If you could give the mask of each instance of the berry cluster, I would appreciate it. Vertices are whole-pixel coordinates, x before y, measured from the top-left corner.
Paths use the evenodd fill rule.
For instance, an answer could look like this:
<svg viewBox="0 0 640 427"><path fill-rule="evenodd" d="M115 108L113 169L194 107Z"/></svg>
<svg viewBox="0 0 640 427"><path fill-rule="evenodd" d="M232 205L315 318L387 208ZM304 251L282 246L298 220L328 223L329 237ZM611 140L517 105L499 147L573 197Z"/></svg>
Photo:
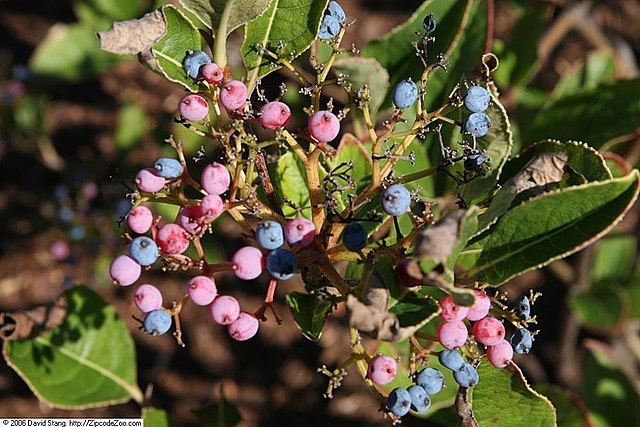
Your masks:
<svg viewBox="0 0 640 427"><path fill-rule="evenodd" d="M401 417L407 414L411 410L420 413L426 412L431 407L431 400L430 396L439 392L444 388L444 375L438 370L431 367L427 367L414 376L414 384L406 388L402 387L398 387L392 390L388 395L386 405L390 412L397 417Z"/></svg>
<svg viewBox="0 0 640 427"><path fill-rule="evenodd" d="M491 119L484 111L488 108L491 100L489 92L484 87L478 86L471 86L467 91L464 100L464 104L470 113L463 121L463 128L465 132L477 138L484 136L488 133L491 126Z"/></svg>

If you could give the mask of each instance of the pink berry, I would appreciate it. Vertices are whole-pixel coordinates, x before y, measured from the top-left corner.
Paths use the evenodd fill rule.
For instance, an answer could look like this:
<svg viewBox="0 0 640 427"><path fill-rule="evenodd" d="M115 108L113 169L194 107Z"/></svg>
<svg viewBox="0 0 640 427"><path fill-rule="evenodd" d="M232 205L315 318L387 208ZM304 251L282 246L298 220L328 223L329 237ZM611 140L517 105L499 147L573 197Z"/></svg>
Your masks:
<svg viewBox="0 0 640 427"><path fill-rule="evenodd" d="M163 299L161 293L159 289L153 285L149 284L141 284L136 290L134 294L134 302L138 309L145 313L158 309L162 306Z"/></svg>
<svg viewBox="0 0 640 427"><path fill-rule="evenodd" d="M474 304L469 308L466 318L471 321L477 321L487 316L491 305L490 299L484 291L480 290L475 290L475 295L476 299Z"/></svg>
<svg viewBox="0 0 640 427"><path fill-rule="evenodd" d="M378 385L384 385L389 383L395 378L397 371L397 363L392 357L380 354L379 354L374 357L370 361L367 373L367 377L374 383Z"/></svg>
<svg viewBox="0 0 640 427"><path fill-rule="evenodd" d="M204 64L200 69L200 72L203 78L209 83L215 85L219 84L223 79L224 75L223 71L220 66L214 63Z"/></svg>
<svg viewBox="0 0 640 427"><path fill-rule="evenodd" d="M492 346L487 346L487 358L492 365L499 368L503 368L507 366L513 357L513 348L507 340L503 339L496 344Z"/></svg>
<svg viewBox="0 0 640 427"><path fill-rule="evenodd" d="M454 349L462 346L466 343L468 335L468 331L465 325L462 321L454 321L452 322L444 322L438 327L437 334L439 342L447 349Z"/></svg>
<svg viewBox="0 0 640 427"><path fill-rule="evenodd" d="M505 329L503 324L498 319L488 316L477 321L473 326L473 334L478 342L487 346L494 346L504 339L505 335Z"/></svg>
<svg viewBox="0 0 640 427"><path fill-rule="evenodd" d="M200 205L190 205L182 208L178 216L178 222L187 232L193 235L200 235L207 229L207 221Z"/></svg>
<svg viewBox="0 0 640 427"><path fill-rule="evenodd" d="M285 240L291 245L294 245L298 247L304 247L309 245L315 237L315 226L313 222L305 218L297 218L286 222L284 229Z"/></svg>
<svg viewBox="0 0 640 427"><path fill-rule="evenodd" d="M144 206L140 205L130 210L127 216L127 223L130 229L134 232L138 234L143 234L147 232L150 228L153 222L153 214L150 209Z"/></svg>
<svg viewBox="0 0 640 427"><path fill-rule="evenodd" d="M230 336L237 341L244 341L253 337L257 332L259 325L258 319L254 315L244 312L240 312L238 318L227 326Z"/></svg>
<svg viewBox="0 0 640 427"><path fill-rule="evenodd" d="M68 258L71 253L71 249L69 245L66 241L62 240L56 240L50 245L49 250L50 253L56 261L62 261Z"/></svg>
<svg viewBox="0 0 640 427"><path fill-rule="evenodd" d="M212 194L219 195L228 190L231 182L231 177L229 171L221 164L214 162L205 167L201 175L201 184L207 193Z"/></svg>
<svg viewBox="0 0 640 427"><path fill-rule="evenodd" d="M210 306L210 314L215 323L222 325L228 325L237 319L240 313L240 306L236 298L228 295L221 295L214 299Z"/></svg>
<svg viewBox="0 0 640 427"><path fill-rule="evenodd" d="M442 319L449 322L454 321L459 321L464 319L468 312L468 308L463 306L459 306L454 303L452 298L449 294L440 300L439 304L441 308L441 311L440 315Z"/></svg>
<svg viewBox="0 0 640 427"><path fill-rule="evenodd" d="M263 267L263 254L258 248L251 246L245 246L236 251L232 258L233 270L237 277L244 280L252 280L258 277L262 273Z"/></svg>
<svg viewBox="0 0 640 427"><path fill-rule="evenodd" d="M258 119L259 123L264 127L268 129L278 129L283 127L287 124L291 117L291 112L289 108L285 103L274 101L275 102L270 102L261 107L260 111L260 115Z"/></svg>
<svg viewBox="0 0 640 427"><path fill-rule="evenodd" d="M208 114L209 107L207 100L203 96L196 94L190 94L183 97L178 106L178 110L183 119L190 121L199 121L205 118Z"/></svg>
<svg viewBox="0 0 640 427"><path fill-rule="evenodd" d="M141 267L137 262L127 255L120 255L112 261L109 270L109 274L114 283L121 286L128 286L137 281L141 274Z"/></svg>
<svg viewBox="0 0 640 427"><path fill-rule="evenodd" d="M231 80L225 83L224 83L220 91L220 95L219 97L221 105L228 111L236 111L242 108L247 100L248 90L246 86L243 82L236 80Z"/></svg>
<svg viewBox="0 0 640 427"><path fill-rule="evenodd" d="M170 223L161 227L158 231L156 238L156 242L161 252L168 255L179 254L185 252L189 245L189 235L183 227L177 224Z"/></svg>
<svg viewBox="0 0 640 427"><path fill-rule="evenodd" d="M313 138L322 143L330 142L336 138L340 130L340 123L336 115L328 111L318 111L311 116L308 123L308 131Z"/></svg>
<svg viewBox="0 0 640 427"><path fill-rule="evenodd" d="M162 189L165 184L165 179L157 174L154 168L146 168L141 170L137 173L135 181L137 186L139 190L150 193L154 193Z"/></svg>
<svg viewBox="0 0 640 427"><path fill-rule="evenodd" d="M202 198L200 206L202 210L202 213L207 221L210 222L214 220L221 215L224 210L224 202L220 196L215 194L210 194Z"/></svg>
<svg viewBox="0 0 640 427"><path fill-rule="evenodd" d="M217 288L213 279L206 276L200 275L192 278L187 285L187 291L191 300L197 305L203 306L211 304L217 296Z"/></svg>

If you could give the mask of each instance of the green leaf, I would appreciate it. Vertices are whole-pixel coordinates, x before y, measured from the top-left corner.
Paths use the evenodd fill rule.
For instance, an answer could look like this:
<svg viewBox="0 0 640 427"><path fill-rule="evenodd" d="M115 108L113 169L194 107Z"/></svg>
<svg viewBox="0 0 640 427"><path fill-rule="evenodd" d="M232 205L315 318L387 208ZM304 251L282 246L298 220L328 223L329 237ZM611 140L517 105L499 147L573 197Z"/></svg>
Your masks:
<svg viewBox="0 0 640 427"><path fill-rule="evenodd" d="M117 148L124 151L132 148L146 133L148 129L148 123L145 111L137 103L127 100L121 107L118 113L117 126L114 133L114 138Z"/></svg>
<svg viewBox="0 0 640 427"><path fill-rule="evenodd" d="M278 53L290 60L304 53L311 45L315 38L328 0L272 0L271 4L264 14L248 23L245 30L245 39L241 49L242 60L250 75L249 81L254 81L281 67L272 67L273 61L270 57L264 55L257 49L260 43L272 52L279 51L278 44L284 41L284 48Z"/></svg>
<svg viewBox="0 0 640 427"><path fill-rule="evenodd" d="M613 138L630 133L638 129L640 121L640 99L637 95L640 91L640 79L621 80L611 84L600 85L596 87L587 89L558 100L537 114L530 131L526 136L528 142L548 138L581 140L596 148Z"/></svg>
<svg viewBox="0 0 640 427"><path fill-rule="evenodd" d="M597 287L600 282L616 281L621 282L627 280L633 269L637 253L637 239L631 235L622 235L603 239L598 242L595 248L595 252L591 268L591 280Z"/></svg>
<svg viewBox="0 0 640 427"><path fill-rule="evenodd" d="M353 90L358 90L366 84L370 91L369 111L374 116L382 104L389 87L389 74L375 58L349 57L336 60L332 68L336 74L344 74L347 82L353 85Z"/></svg>
<svg viewBox="0 0 640 427"><path fill-rule="evenodd" d="M596 329L600 332L605 332L614 328L622 321L627 310L627 305L628 297L624 289L617 285L611 285L606 287L592 288L588 292L570 295L568 302L573 313L581 324L586 327Z"/></svg>
<svg viewBox="0 0 640 427"><path fill-rule="evenodd" d="M578 397L563 389L555 385L549 384L541 384L534 387L535 390L548 398L556 409L557 413L557 423L558 427L582 427L588 424L588 416L579 405L583 404Z"/></svg>
<svg viewBox="0 0 640 427"><path fill-rule="evenodd" d="M483 360L478 369L480 381L475 387L471 388L473 415L478 422L479 426L504 427L521 426L536 427L534 426L547 427L556 425L556 410L548 399L535 391L530 387L517 365L513 364L501 369L495 367Z"/></svg>
<svg viewBox="0 0 640 427"><path fill-rule="evenodd" d="M328 315L332 309L332 303L326 300L321 299L317 296L298 292L292 292L287 295L285 299L288 306L293 315L295 322L305 337L313 341L317 341L320 339L325 322Z"/></svg>
<svg viewBox="0 0 640 427"><path fill-rule="evenodd" d="M432 320L437 317L440 312L440 308L436 300L429 296L420 296L412 292L408 292L398 301L389 308L389 312L395 314L398 319L400 328L416 331Z"/></svg>
<svg viewBox="0 0 640 427"><path fill-rule="evenodd" d="M291 152L287 152L280 158L275 166L273 184L282 201L285 198L297 207L308 208L310 203L310 197L305 170L297 157ZM296 215L296 210L287 204L282 204L284 213L287 216ZM302 209L302 215L307 218L311 218L311 209Z"/></svg>
<svg viewBox="0 0 640 427"><path fill-rule="evenodd" d="M606 82L615 78L616 67L615 62L614 53L609 51L598 51L588 56L585 63L576 71L563 75L554 89L552 95L552 99L558 99L572 94L580 90L590 88Z"/></svg>
<svg viewBox="0 0 640 427"><path fill-rule="evenodd" d="M121 21L134 18L139 17L144 11L139 0L77 0L74 5L74 10L79 22L97 30L107 28L115 21Z"/></svg>
<svg viewBox="0 0 640 427"><path fill-rule="evenodd" d="M345 165L351 162L353 167L343 174L357 185L355 189L348 189L340 193L340 197L337 197L340 209L345 209L349 200L349 195L356 195L363 191L369 184L371 180L372 166L371 155L368 147L354 136L350 134L344 134L337 149L336 155L328 161L328 167L333 170L335 175L347 170ZM348 180L341 178L336 178L341 185L346 185Z"/></svg>
<svg viewBox="0 0 640 427"><path fill-rule="evenodd" d="M179 427L182 425L175 421L170 418L166 411L157 408L149 407L145 407L142 411L142 417L145 425L157 427Z"/></svg>
<svg viewBox="0 0 640 427"><path fill-rule="evenodd" d="M167 33L152 47L152 52L157 61L158 68L165 77L169 80L180 84L192 91L198 91L198 85L193 82L187 75L182 66L182 62L188 51L201 50L201 41L199 33L195 27L181 12L171 5L167 5L162 8L163 15L167 25Z"/></svg>
<svg viewBox="0 0 640 427"><path fill-rule="evenodd" d="M620 426L635 427L640 426L640 399L629 379L623 373L611 357L613 350L605 345L594 341L587 342L588 354L583 364L582 370L583 374L580 389L582 398L593 417L593 425L597 427L609 427Z"/></svg>
<svg viewBox="0 0 640 427"><path fill-rule="evenodd" d="M214 30L223 29L222 33L217 32L225 37L237 28L245 24L264 13L268 7L271 0L179 0L181 5L187 10L192 13L207 27Z"/></svg>
<svg viewBox="0 0 640 427"><path fill-rule="evenodd" d="M82 286L76 286L67 292L68 312L64 322L57 328L46 334L31 340L19 341L5 341L3 349L5 360L23 379L38 398L53 407L74 409L111 405L128 401L132 398L139 402L143 401L143 395L136 383L136 356L133 341L129 332L113 306L108 304L89 288Z"/></svg>
<svg viewBox="0 0 640 427"><path fill-rule="evenodd" d="M496 286L522 272L545 265L551 261L568 255L577 251L604 235L620 220L636 199L638 194L638 170L634 171L625 177L571 187L546 193L527 201L505 213L488 232L471 241L470 246L481 250L475 267L465 274Z"/></svg>

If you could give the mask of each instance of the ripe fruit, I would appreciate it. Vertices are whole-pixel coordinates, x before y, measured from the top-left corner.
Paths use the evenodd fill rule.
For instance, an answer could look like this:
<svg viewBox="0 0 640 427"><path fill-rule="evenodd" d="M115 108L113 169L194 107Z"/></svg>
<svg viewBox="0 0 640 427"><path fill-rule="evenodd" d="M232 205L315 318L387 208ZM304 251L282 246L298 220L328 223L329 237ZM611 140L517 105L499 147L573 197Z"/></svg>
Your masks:
<svg viewBox="0 0 640 427"><path fill-rule="evenodd" d="M266 258L266 268L272 276L280 280L287 280L292 277L297 269L297 261L295 256L290 250L279 248L269 252Z"/></svg>
<svg viewBox="0 0 640 427"><path fill-rule="evenodd" d="M337 21L341 23L345 21L346 19L346 15L344 11L340 5L336 2L332 0L333 1L330 1L327 8L325 12L325 14L330 16L337 20Z"/></svg>
<svg viewBox="0 0 640 427"><path fill-rule="evenodd" d="M221 215L224 210L224 202L220 196L215 194L210 194L203 197L200 203L202 214L206 220L206 221L210 222L214 220Z"/></svg>
<svg viewBox="0 0 640 427"><path fill-rule="evenodd" d="M463 126L464 132L478 138L484 136L488 133L491 126L491 120L489 116L482 112L478 112L470 114L464 121Z"/></svg>
<svg viewBox="0 0 640 427"><path fill-rule="evenodd" d="M144 236L138 236L131 241L129 245L129 254L132 259L142 266L147 266L153 264L159 256L158 248L155 242L151 238Z"/></svg>
<svg viewBox="0 0 640 427"><path fill-rule="evenodd" d="M523 294L516 302L515 313L520 319L525 320L529 319L530 315L530 302L527 296Z"/></svg>
<svg viewBox="0 0 640 427"><path fill-rule="evenodd" d="M454 379L460 386L465 387L471 387L476 385L479 381L479 376L477 370L470 363L465 363L460 369L454 372Z"/></svg>
<svg viewBox="0 0 640 427"><path fill-rule="evenodd" d="M367 233L363 226L359 223L355 222L349 222L346 226L342 234L342 241L344 245L348 250L356 252L362 250L366 246L367 242Z"/></svg>
<svg viewBox="0 0 640 427"><path fill-rule="evenodd" d="M444 384L444 375L438 370L434 368L427 367L418 374L415 382L425 390L429 394L435 394L439 392L443 388Z"/></svg>
<svg viewBox="0 0 640 427"><path fill-rule="evenodd" d="M147 313L143 320L143 327L146 333L155 336L159 336L165 334L170 329L172 321L171 315L166 311L162 309L157 309Z"/></svg>
<svg viewBox="0 0 640 427"><path fill-rule="evenodd" d="M437 24L436 20L433 14L430 13L424 18L423 23L423 27L424 29L428 34L434 32L436 28Z"/></svg>
<svg viewBox="0 0 640 427"><path fill-rule="evenodd" d="M329 111L322 110L315 113L309 118L308 125L308 130L311 136L320 143L330 142L336 138L340 130L340 122L336 115Z"/></svg>
<svg viewBox="0 0 640 427"><path fill-rule="evenodd" d="M418 89L416 84L409 78L398 83L395 87L392 94L392 99L395 106L399 109L405 109L410 107L414 104L417 99L418 95Z"/></svg>
<svg viewBox="0 0 640 427"><path fill-rule="evenodd" d="M320 40L326 40L331 39L338 35L340 28L340 22L331 15L325 15L320 25L318 36Z"/></svg>
<svg viewBox="0 0 640 427"><path fill-rule="evenodd" d="M499 368L503 368L507 366L513 357L513 349L510 343L504 339L495 345L487 347L487 358L492 365Z"/></svg>
<svg viewBox="0 0 640 427"><path fill-rule="evenodd" d="M127 215L127 224L131 230L135 233L139 234L143 234L147 232L150 228L153 222L153 214L150 209L145 206L140 205L131 209L131 210Z"/></svg>
<svg viewBox="0 0 640 427"><path fill-rule="evenodd" d="M227 326L230 336L237 341L244 341L253 337L257 332L259 325L258 319L254 315L244 312L240 312L239 317Z"/></svg>
<svg viewBox="0 0 640 427"><path fill-rule="evenodd" d="M220 195L227 191L231 182L231 177L229 171L220 163L213 162L205 167L203 171L202 171L200 183L207 193L212 194Z"/></svg>
<svg viewBox="0 0 640 427"><path fill-rule="evenodd" d="M525 328L518 328L511 338L510 342L512 346L516 353L521 354L528 354L533 344L533 338L529 330Z"/></svg>
<svg viewBox="0 0 640 427"><path fill-rule="evenodd" d="M223 71L218 64L212 63L203 65L200 69L200 72L204 80L211 84L216 85L220 83L223 79L224 75Z"/></svg>
<svg viewBox="0 0 640 427"><path fill-rule="evenodd" d="M419 385L411 385L407 390L410 396L411 400L411 404L410 408L415 411L419 413L426 412L431 405L431 400L428 394L424 388Z"/></svg>
<svg viewBox="0 0 640 427"><path fill-rule="evenodd" d="M505 329L503 324L498 319L488 316L477 321L473 326L473 334L478 342L487 346L492 346L498 344L505 336Z"/></svg>
<svg viewBox="0 0 640 427"><path fill-rule="evenodd" d="M291 117L291 112L289 108L285 103L274 101L275 102L270 102L262 106L259 113L260 113L258 120L262 126L268 129L278 129L283 127L287 124Z"/></svg>
<svg viewBox="0 0 640 427"><path fill-rule="evenodd" d="M268 250L273 250L281 247L284 243L284 231L282 225L276 221L268 220L258 224L255 235L256 240L261 247Z"/></svg>
<svg viewBox="0 0 640 427"><path fill-rule="evenodd" d="M245 84L238 80L229 80L221 88L219 97L221 105L228 111L236 111L242 109L248 97L248 90Z"/></svg>
<svg viewBox="0 0 640 427"><path fill-rule="evenodd" d="M304 247L309 245L315 237L315 226L313 222L305 218L297 218L286 222L284 229L285 240L291 245L294 245L298 247Z"/></svg>
<svg viewBox="0 0 640 427"><path fill-rule="evenodd" d="M207 53L201 50L199 50L188 53L184 59L182 64L184 69L189 77L194 80L198 78L200 74L201 68L203 65L211 63L211 60L207 54Z"/></svg>
<svg viewBox="0 0 640 427"><path fill-rule="evenodd" d="M159 309L162 305L163 300L162 295L159 289L153 285L149 284L141 284L136 290L134 294L134 302L138 309L145 313Z"/></svg>
<svg viewBox="0 0 640 427"><path fill-rule="evenodd" d="M181 226L173 223L169 223L162 226L158 231L156 237L156 241L161 252L169 255L184 253L190 244L188 232Z"/></svg>
<svg viewBox="0 0 640 427"><path fill-rule="evenodd" d="M454 321L458 321L463 320L468 313L469 309L468 307L460 306L456 305L450 295L447 295L438 302L441 308L441 312L440 315L442 319L448 322Z"/></svg>
<svg viewBox="0 0 640 427"><path fill-rule="evenodd" d="M393 216L399 216L406 212L409 209L411 201L411 195L404 185L400 184L394 184L384 190L381 196L381 206L386 213Z"/></svg>
<svg viewBox="0 0 640 427"><path fill-rule="evenodd" d="M374 383L378 385L384 385L389 383L395 378L397 371L397 363L392 357L380 354L378 354L372 358L368 366L367 377Z"/></svg>
<svg viewBox="0 0 640 427"><path fill-rule="evenodd" d="M446 349L439 353L438 358L440 363L445 367L453 371L461 369L465 363L464 360L458 351Z"/></svg>
<svg viewBox="0 0 640 427"><path fill-rule="evenodd" d="M438 327L437 334L439 342L447 349L452 349L463 346L466 342L468 335L468 331L465 325L462 321L455 321L453 322L444 322Z"/></svg>
<svg viewBox="0 0 640 427"><path fill-rule="evenodd" d="M399 387L392 390L389 394L387 398L387 407L392 413L398 417L402 417L408 413L410 409L412 401L411 400L411 396L406 388Z"/></svg>
<svg viewBox="0 0 640 427"><path fill-rule="evenodd" d="M168 179L173 179L177 178L182 175L183 169L183 165L177 159L169 158L158 158L154 163L154 168L157 174L162 177Z"/></svg>
<svg viewBox="0 0 640 427"><path fill-rule="evenodd" d="M189 121L199 121L205 118L208 114L209 108L207 100L202 96L198 94L189 94L182 98L178 106L178 110L182 118Z"/></svg>
<svg viewBox="0 0 640 427"><path fill-rule="evenodd" d="M464 169L467 171L479 171L482 165L488 160L487 157L481 154L471 154L464 159Z"/></svg>
<svg viewBox="0 0 640 427"><path fill-rule="evenodd" d="M490 102L490 95L488 91L484 87L478 86L471 86L467 91L464 100L464 104L467 109L473 112L481 112L485 111L488 107Z"/></svg>
<svg viewBox="0 0 640 427"><path fill-rule="evenodd" d="M190 279L187 285L187 291L190 298L196 305L203 306L211 304L217 296L217 288L213 279L207 276L199 275Z"/></svg>
<svg viewBox="0 0 640 427"><path fill-rule="evenodd" d="M245 246L236 251L233 256L231 262L232 260L234 274L239 278L243 280L252 280L256 278L261 274L263 267L263 256L261 251L257 248L250 246Z"/></svg>
<svg viewBox="0 0 640 427"><path fill-rule="evenodd" d="M165 178L158 175L153 168L146 168L139 171L136 176L135 181L138 189L143 192L154 193L162 189L165 184Z"/></svg>
<svg viewBox="0 0 640 427"><path fill-rule="evenodd" d="M476 321L486 317L490 309L491 303L490 299L484 291L480 290L475 290L475 296L476 298L474 303L469 309L466 315L466 318L471 321Z"/></svg>
<svg viewBox="0 0 640 427"><path fill-rule="evenodd" d="M215 323L222 325L228 325L237 319L240 313L240 307L238 301L234 297L227 295L221 295L214 299L210 306L210 314Z"/></svg>
<svg viewBox="0 0 640 427"><path fill-rule="evenodd" d="M141 274L141 266L134 259L127 255L121 255L113 260L109 268L109 275L115 284L122 286L129 286L137 281Z"/></svg>

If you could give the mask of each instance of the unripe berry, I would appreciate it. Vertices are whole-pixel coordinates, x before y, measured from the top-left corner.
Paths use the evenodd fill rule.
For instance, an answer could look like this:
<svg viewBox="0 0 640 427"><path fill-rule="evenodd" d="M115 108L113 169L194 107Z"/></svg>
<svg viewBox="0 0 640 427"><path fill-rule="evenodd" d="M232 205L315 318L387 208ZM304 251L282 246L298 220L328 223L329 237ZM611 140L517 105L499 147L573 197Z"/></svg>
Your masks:
<svg viewBox="0 0 640 427"><path fill-rule="evenodd" d="M181 209L178 218L178 223L189 233L193 235L201 235L206 230L208 222L204 216L203 210L200 205L190 205Z"/></svg>
<svg viewBox="0 0 640 427"><path fill-rule="evenodd" d="M131 230L135 233L139 234L143 234L147 232L150 228L153 222L153 214L150 209L145 206L140 205L131 209L131 210L127 215L127 224Z"/></svg>
<svg viewBox="0 0 640 427"><path fill-rule="evenodd" d="M488 316L477 321L473 326L473 334L478 342L487 346L492 346L498 344L505 336L505 329L503 324L498 319Z"/></svg>
<svg viewBox="0 0 640 427"><path fill-rule="evenodd" d="M220 195L227 191L231 182L231 177L229 171L220 163L213 162L205 167L201 175L201 180L200 182L202 186L208 194L213 194Z"/></svg>
<svg viewBox="0 0 640 427"><path fill-rule="evenodd" d="M260 110L260 114L258 120L261 125L266 128L275 130L286 126L291 117L291 112L288 106L284 102L273 101L275 102L270 102L262 106Z"/></svg>
<svg viewBox="0 0 640 427"><path fill-rule="evenodd" d="M220 91L220 95L219 97L221 105L228 111L236 111L242 109L248 97L248 90L245 84L238 80L231 80L224 83Z"/></svg>
<svg viewBox="0 0 640 427"><path fill-rule="evenodd" d="M203 78L209 83L215 85L216 85L223 81L224 75L223 71L220 66L214 63L210 63L202 66L200 72Z"/></svg>
<svg viewBox="0 0 640 427"><path fill-rule="evenodd" d="M199 275L190 279L187 285L187 291L190 298L196 305L203 306L211 304L217 296L217 288L213 279L207 276Z"/></svg>
<svg viewBox="0 0 640 427"><path fill-rule="evenodd" d="M315 237L315 226L313 222L305 218L297 218L286 222L284 229L285 240L292 246L303 247L307 246L312 242Z"/></svg>
<svg viewBox="0 0 640 427"><path fill-rule="evenodd" d="M202 96L198 94L189 94L182 98L178 106L178 110L182 118L189 121L199 121L205 118L208 114L208 110L209 108L207 100Z"/></svg>
<svg viewBox="0 0 640 427"><path fill-rule="evenodd" d="M392 216L399 216L406 212L409 209L411 201L411 195L404 185L400 184L394 184L385 189L381 195L381 206L386 213Z"/></svg>
<svg viewBox="0 0 640 427"><path fill-rule="evenodd" d="M469 310L468 307L460 306L456 305L450 295L447 295L438 302L441 308L441 312L440 315L442 319L449 322L454 321L458 321L463 320L468 313Z"/></svg>
<svg viewBox="0 0 640 427"><path fill-rule="evenodd" d="M326 143L335 139L339 133L340 129L340 122L335 114L329 111L322 110L315 113L309 118L308 126L308 130L311 136L317 141L321 143Z"/></svg>
<svg viewBox="0 0 640 427"><path fill-rule="evenodd" d="M136 290L134 294L134 303L138 309L145 313L158 309L162 306L163 299L160 290L152 284L141 284Z"/></svg>
<svg viewBox="0 0 640 427"><path fill-rule="evenodd" d="M468 335L468 331L465 325L462 321L455 321L453 322L444 322L438 327L437 332L438 340L445 348L450 349L461 347L466 343Z"/></svg>
<svg viewBox="0 0 640 427"><path fill-rule="evenodd" d="M258 319L252 314L244 312L240 312L238 318L227 326L229 334L232 338L238 341L244 341L250 339L257 333L259 325Z"/></svg>
<svg viewBox="0 0 640 427"><path fill-rule="evenodd" d="M157 309L147 313L143 320L143 325L145 332L151 335L156 336L162 335L166 333L170 329L172 322L172 318L169 313L162 309Z"/></svg>
<svg viewBox="0 0 640 427"><path fill-rule="evenodd" d="M203 197L200 206L203 214L206 221L210 222L214 220L219 217L224 210L224 202L220 196L215 194L210 194Z"/></svg>
<svg viewBox="0 0 640 427"><path fill-rule="evenodd" d="M141 274L141 266L134 259L127 255L120 255L112 261L109 270L109 274L114 283L121 286L129 286L137 281Z"/></svg>
<svg viewBox="0 0 640 427"><path fill-rule="evenodd" d="M510 343L507 340L503 339L496 344L492 346L487 346L487 358L491 364L498 368L502 368L506 367L513 358L513 349Z"/></svg>
<svg viewBox="0 0 640 427"><path fill-rule="evenodd" d="M371 359L368 367L367 376L374 384L383 385L390 383L395 377L397 373L397 362L391 357L386 355L378 354Z"/></svg>
<svg viewBox="0 0 640 427"><path fill-rule="evenodd" d="M237 319L240 313L240 306L236 298L228 295L221 295L214 299L210 306L210 314L215 323L222 325L228 325Z"/></svg>
<svg viewBox="0 0 640 427"><path fill-rule="evenodd" d="M186 230L178 224L169 223L162 226L158 231L156 237L156 241L162 253L169 255L180 254L186 251L190 243L189 236Z"/></svg>
<svg viewBox="0 0 640 427"><path fill-rule="evenodd" d="M485 292L481 290L475 290L475 301L473 305L469 308L466 318L471 321L476 321L486 317L490 309L491 304L491 300Z"/></svg>
<svg viewBox="0 0 640 427"><path fill-rule="evenodd" d="M164 187L165 183L165 178L158 176L154 168L146 168L139 171L136 176L135 180L137 188L141 191L150 193L154 193L158 191Z"/></svg>
<svg viewBox="0 0 640 427"><path fill-rule="evenodd" d="M245 246L236 251L232 258L233 270L236 276L237 277L243 280L252 280L256 278L261 274L263 267L263 256L261 251L257 248L250 246Z"/></svg>
<svg viewBox="0 0 640 427"><path fill-rule="evenodd" d="M139 236L132 240L129 245L129 256L142 266L148 266L154 263L159 256L159 253L157 245L153 240L145 236Z"/></svg>

